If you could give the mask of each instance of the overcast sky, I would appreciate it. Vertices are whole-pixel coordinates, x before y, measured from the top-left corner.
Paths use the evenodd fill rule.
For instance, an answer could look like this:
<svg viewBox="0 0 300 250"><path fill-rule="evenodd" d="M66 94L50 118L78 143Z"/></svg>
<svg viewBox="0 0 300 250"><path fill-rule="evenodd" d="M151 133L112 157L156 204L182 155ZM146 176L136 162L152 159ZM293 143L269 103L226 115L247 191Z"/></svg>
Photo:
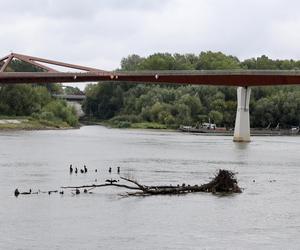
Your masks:
<svg viewBox="0 0 300 250"><path fill-rule="evenodd" d="M110 70L118 68L122 58L134 53L143 56L157 52L184 53L193 53L198 54L202 51L219 51L236 56L242 59L259 56L265 54L272 58L300 59L300 1L294 0L0 0L0 57L12 52L20 53Z"/></svg>

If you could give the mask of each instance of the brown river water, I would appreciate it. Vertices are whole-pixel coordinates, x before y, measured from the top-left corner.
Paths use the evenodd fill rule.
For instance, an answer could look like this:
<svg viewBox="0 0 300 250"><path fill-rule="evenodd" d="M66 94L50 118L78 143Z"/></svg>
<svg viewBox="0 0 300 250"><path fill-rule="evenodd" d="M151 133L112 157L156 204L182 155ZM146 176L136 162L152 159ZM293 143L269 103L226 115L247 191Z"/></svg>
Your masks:
<svg viewBox="0 0 300 250"><path fill-rule="evenodd" d="M300 137L253 137L251 143L241 144L232 142L232 137L197 135L159 131L109 129L100 126L87 126L77 130L51 131L0 131L0 249L179 249L300 249ZM16 198L13 191L17 188L21 191L34 190L53 190L65 185L78 185L87 184L102 183L108 178L119 178L116 166L121 166L121 176L132 177L145 184L200 184L208 182L219 168L236 171L240 186L244 189L242 194L223 196L204 193L193 193L185 195L140 197L122 197L128 190L110 187L94 189L92 194L73 195L69 190L62 195L57 193L20 196ZM89 170L86 174L69 175L69 167L70 163L82 169L84 163ZM108 167L112 167L112 174L108 173Z"/></svg>

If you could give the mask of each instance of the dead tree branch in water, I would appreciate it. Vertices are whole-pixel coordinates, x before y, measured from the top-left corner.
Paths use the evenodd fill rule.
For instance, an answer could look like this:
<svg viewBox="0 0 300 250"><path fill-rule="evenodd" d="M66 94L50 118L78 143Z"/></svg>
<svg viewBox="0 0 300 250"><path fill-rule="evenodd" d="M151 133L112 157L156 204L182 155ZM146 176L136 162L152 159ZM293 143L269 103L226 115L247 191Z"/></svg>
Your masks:
<svg viewBox="0 0 300 250"><path fill-rule="evenodd" d="M103 187L114 186L128 189L139 190L140 190L140 188L126 185L122 184L108 183L104 183L106 184L97 184L99 185L94 184L90 185L74 186L63 186L60 188L65 189L74 189L91 188Z"/></svg>
<svg viewBox="0 0 300 250"><path fill-rule="evenodd" d="M168 195L175 194L183 194L193 192L209 192L214 193L218 192L223 193L241 193L241 188L238 186L237 181L233 172L226 170L221 170L221 168L213 179L213 180L208 183L201 185L186 185L184 184L175 186L169 185L171 186L149 186L143 185L134 180L128 178L122 177L120 178L137 186L130 186L122 184L119 184L111 182L106 184L95 185L95 184L91 185L75 186L65 186L60 188L67 189L72 189L91 188L112 186L124 188L134 190L138 190L140 192L128 193L128 195L138 196L143 195L157 195L170 194Z"/></svg>

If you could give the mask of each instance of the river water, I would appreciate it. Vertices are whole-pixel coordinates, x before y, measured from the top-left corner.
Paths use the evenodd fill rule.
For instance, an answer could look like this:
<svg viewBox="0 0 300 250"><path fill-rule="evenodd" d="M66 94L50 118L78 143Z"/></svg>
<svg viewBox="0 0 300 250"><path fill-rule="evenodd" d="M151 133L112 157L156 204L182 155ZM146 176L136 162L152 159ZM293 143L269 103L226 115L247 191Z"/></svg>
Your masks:
<svg viewBox="0 0 300 250"><path fill-rule="evenodd" d="M300 137L253 137L251 143L243 144L233 143L231 137L193 135L173 132L110 129L99 126L87 126L78 130L52 131L22 131L0 132L0 249L169 249L300 249L300 180ZM121 197L127 190L112 187L95 189L92 194L73 195L69 190L63 195L55 193L14 197L14 190L18 187L20 191L35 190L54 190L63 185L76 185L102 183L108 178L119 178L115 166L121 166L121 175L134 178L145 184L175 184L180 183L199 184L208 182L220 167L238 172L237 176L240 186L245 189L242 194L223 196L201 193L194 193L178 196ZM81 168L85 163L88 168L87 174L69 174L70 163ZM112 174L108 173L108 167L112 167Z"/></svg>

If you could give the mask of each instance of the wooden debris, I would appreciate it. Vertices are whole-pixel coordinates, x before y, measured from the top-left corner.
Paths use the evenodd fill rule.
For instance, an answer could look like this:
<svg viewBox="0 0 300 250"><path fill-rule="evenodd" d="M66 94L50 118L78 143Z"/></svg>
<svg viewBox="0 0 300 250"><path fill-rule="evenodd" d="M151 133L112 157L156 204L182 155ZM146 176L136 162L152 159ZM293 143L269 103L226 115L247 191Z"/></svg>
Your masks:
<svg viewBox="0 0 300 250"><path fill-rule="evenodd" d="M169 194L167 195L178 194L184 194L192 192L200 192L223 193L242 193L241 189L238 185L235 175L232 171L224 170L220 169L216 175L213 180L206 184L198 185L188 185L184 184L175 186L169 185L171 186L149 186L143 185L134 180L123 177L119 177L122 179L135 185L136 186L131 186L122 184L118 184L114 181L108 180L106 184L102 184L98 185L94 184L93 185L73 186L65 186L60 188L67 189L79 189L94 188L112 186L134 190L138 190L138 192L131 193L127 193L127 195L139 196L152 195L162 195Z"/></svg>

